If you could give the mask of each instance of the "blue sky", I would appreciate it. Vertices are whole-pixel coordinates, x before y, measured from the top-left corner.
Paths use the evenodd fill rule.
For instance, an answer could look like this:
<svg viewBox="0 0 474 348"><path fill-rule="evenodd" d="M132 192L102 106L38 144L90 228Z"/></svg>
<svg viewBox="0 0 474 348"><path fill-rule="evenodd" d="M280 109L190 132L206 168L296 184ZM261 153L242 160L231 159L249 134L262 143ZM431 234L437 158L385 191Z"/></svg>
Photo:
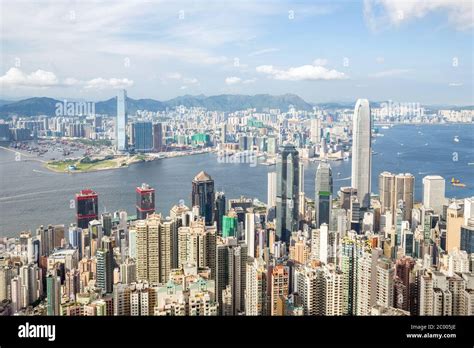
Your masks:
<svg viewBox="0 0 474 348"><path fill-rule="evenodd" d="M126 88L131 98L151 98L163 100L186 94L275 94L294 93L311 102L350 101L360 97L378 100L432 104L473 104L473 6L471 1L437 0L297 1L156 1L134 0L126 2L110 1L1 1L2 57L0 73L1 98L41 96L98 100L115 96L117 88Z"/></svg>

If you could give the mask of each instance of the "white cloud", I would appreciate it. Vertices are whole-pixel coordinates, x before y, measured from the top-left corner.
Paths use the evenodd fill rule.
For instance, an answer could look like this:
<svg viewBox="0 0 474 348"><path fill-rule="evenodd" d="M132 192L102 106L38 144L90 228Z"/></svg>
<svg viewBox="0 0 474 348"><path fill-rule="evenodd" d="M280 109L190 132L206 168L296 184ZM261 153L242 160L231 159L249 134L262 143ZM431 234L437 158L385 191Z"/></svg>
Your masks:
<svg viewBox="0 0 474 348"><path fill-rule="evenodd" d="M249 57L256 56L269 53L276 52L280 50L277 48L268 48L266 49L259 50L249 53L248 55Z"/></svg>
<svg viewBox="0 0 474 348"><path fill-rule="evenodd" d="M52 72L39 69L36 71L28 74L17 68L13 67L6 72L6 74L0 77L0 85L12 88L26 87L33 88L42 88L62 86L72 87L76 86L88 89L127 88L133 86L133 81L126 78L113 78L105 79L100 77L87 80L79 80L75 78L68 77L62 81Z"/></svg>
<svg viewBox="0 0 474 348"><path fill-rule="evenodd" d="M459 83L453 82L454 83L449 83L449 86L452 87L458 87L463 86L463 83Z"/></svg>
<svg viewBox="0 0 474 348"><path fill-rule="evenodd" d="M390 69L392 70L388 70L379 72L372 74L369 75L369 77L376 78L391 77L396 76L405 75L413 71L410 69Z"/></svg>
<svg viewBox="0 0 474 348"><path fill-rule="evenodd" d="M367 24L373 30L383 29L387 24L397 26L404 22L425 17L429 13L437 11L446 14L450 23L458 30L466 30L474 27L474 21L472 20L473 6L471 1L467 0L374 0L364 0L364 14Z"/></svg>
<svg viewBox="0 0 474 348"><path fill-rule="evenodd" d="M179 73L175 72L173 73L168 73L166 76L167 79L178 80L180 80L182 77L183 76Z"/></svg>
<svg viewBox="0 0 474 348"><path fill-rule="evenodd" d="M234 77L229 77L225 78L225 83L228 85L232 85L237 84L241 82L241 78L233 76Z"/></svg>
<svg viewBox="0 0 474 348"><path fill-rule="evenodd" d="M126 78L121 79L117 78L103 79L105 78L96 78L86 81L78 83L80 84L84 84L84 88L89 89L106 89L110 88L115 89L122 89L131 87L134 82Z"/></svg>
<svg viewBox="0 0 474 348"><path fill-rule="evenodd" d="M242 81L243 84L250 84L255 82L258 80L255 78L251 78L253 79L247 79Z"/></svg>
<svg viewBox="0 0 474 348"><path fill-rule="evenodd" d="M54 73L46 71L39 69L34 72L27 74L17 68L13 67L6 72L6 74L0 77L0 84L9 87L30 87L37 88L54 86L59 84L58 79Z"/></svg>
<svg viewBox="0 0 474 348"><path fill-rule="evenodd" d="M194 78L183 78L183 83L187 84L188 85L194 85L199 84L199 83L198 79Z"/></svg>
<svg viewBox="0 0 474 348"><path fill-rule="evenodd" d="M291 67L286 70L277 69L271 65L264 65L256 67L256 71L260 73L266 74L274 79L279 80L293 81L310 80L336 80L343 79L347 78L347 75L341 72L337 71L333 69L328 69L322 66L312 65L305 65L297 67Z"/></svg>
<svg viewBox="0 0 474 348"><path fill-rule="evenodd" d="M318 66L326 66L328 64L328 60L323 58L318 58L313 61L313 65Z"/></svg>
<svg viewBox="0 0 474 348"><path fill-rule="evenodd" d="M172 72L165 75L165 80L174 80L179 82L184 85L198 85L200 84L198 79L197 78L193 78L185 77L180 73L176 72Z"/></svg>

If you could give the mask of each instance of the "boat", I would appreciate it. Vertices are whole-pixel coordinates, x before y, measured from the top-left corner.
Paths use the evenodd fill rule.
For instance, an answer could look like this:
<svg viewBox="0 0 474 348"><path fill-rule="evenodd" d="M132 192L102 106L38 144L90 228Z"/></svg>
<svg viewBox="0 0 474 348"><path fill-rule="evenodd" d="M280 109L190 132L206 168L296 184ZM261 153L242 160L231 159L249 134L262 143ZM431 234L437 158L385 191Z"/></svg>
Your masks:
<svg viewBox="0 0 474 348"><path fill-rule="evenodd" d="M455 136L454 138L454 142L459 142L460 141L458 136Z"/></svg>
<svg viewBox="0 0 474 348"><path fill-rule="evenodd" d="M451 180L451 182L452 186L461 187L465 187L467 186L463 183L461 183L459 179L455 179L454 176Z"/></svg>
<svg viewBox="0 0 474 348"><path fill-rule="evenodd" d="M391 127L387 126L383 126L380 128L384 129L388 129Z"/></svg>

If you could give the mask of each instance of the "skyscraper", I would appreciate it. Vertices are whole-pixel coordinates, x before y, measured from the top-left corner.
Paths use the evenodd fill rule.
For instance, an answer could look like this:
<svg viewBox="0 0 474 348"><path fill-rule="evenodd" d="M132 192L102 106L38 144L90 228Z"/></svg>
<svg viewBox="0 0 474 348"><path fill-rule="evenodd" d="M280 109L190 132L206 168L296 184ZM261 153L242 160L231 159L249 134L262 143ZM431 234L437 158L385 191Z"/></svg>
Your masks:
<svg viewBox="0 0 474 348"><path fill-rule="evenodd" d="M47 316L56 316L60 314L60 292L61 282L59 277L53 274L49 274L46 278L47 298Z"/></svg>
<svg viewBox="0 0 474 348"><path fill-rule="evenodd" d="M460 239L460 250L463 250L470 254L474 253L474 218L470 218L468 221L467 225L463 225L461 228Z"/></svg>
<svg viewBox="0 0 474 348"><path fill-rule="evenodd" d="M115 129L116 145L116 149L119 151L126 151L128 147L127 134L126 136L127 120L127 103L126 105L127 94L125 90L119 90L117 97L117 117Z"/></svg>
<svg viewBox="0 0 474 348"><path fill-rule="evenodd" d="M353 121L352 159L352 164L351 187L357 189L357 195L361 208L368 208L370 204L371 174L371 159L372 155L371 150L371 126L372 126L369 102L367 99L358 99L355 106Z"/></svg>
<svg viewBox="0 0 474 348"><path fill-rule="evenodd" d="M214 209L214 213L213 217L217 227L218 234L222 236L222 226L223 218L225 214L226 210L226 200L225 193L223 192L216 192L215 196Z"/></svg>
<svg viewBox="0 0 474 348"><path fill-rule="evenodd" d="M395 178L394 174L387 171L385 171L379 174L379 184L378 186L381 205L381 214L385 214L387 210L393 213L394 188L395 184L394 185Z"/></svg>
<svg viewBox="0 0 474 348"><path fill-rule="evenodd" d="M391 211L393 219L391 223L395 222L396 213L398 209L402 209L402 219L405 221L411 221L411 217L414 200L414 176L409 173L395 175L386 171L379 174L379 190L381 206L381 213L384 214L388 211Z"/></svg>
<svg viewBox="0 0 474 348"><path fill-rule="evenodd" d="M413 175L409 173L400 173L395 176L394 201L394 205L393 212L395 212L397 208L401 208L403 212L403 221L411 221L412 212L414 201L414 186L415 180ZM402 202L402 206L400 206L400 201Z"/></svg>
<svg viewBox="0 0 474 348"><path fill-rule="evenodd" d="M153 144L153 126L151 122L146 121L134 122L133 133L134 147L136 152L148 152L152 151L154 147Z"/></svg>
<svg viewBox="0 0 474 348"><path fill-rule="evenodd" d="M292 232L297 231L298 229L299 185L299 163L298 152L294 145L286 144L282 146L277 163L277 177L276 220L276 234L279 239L284 242L288 242Z"/></svg>
<svg viewBox="0 0 474 348"><path fill-rule="evenodd" d="M76 194L76 209L77 227L84 229L88 227L90 221L98 219L98 197L97 193L90 189L85 189Z"/></svg>
<svg viewBox="0 0 474 348"><path fill-rule="evenodd" d="M136 188L136 205L137 219L146 219L147 215L151 214L155 212L155 189L151 187L148 184L144 183L141 186Z"/></svg>
<svg viewBox="0 0 474 348"><path fill-rule="evenodd" d="M223 216L222 225L222 236L225 237L237 237L238 221L238 219L236 214L232 209L227 215Z"/></svg>
<svg viewBox="0 0 474 348"><path fill-rule="evenodd" d="M199 212L201 216L205 218L206 225L212 224L213 218L213 210L215 194L214 189L214 180L206 172L202 171L196 175L192 182L192 206L199 206Z"/></svg>
<svg viewBox="0 0 474 348"><path fill-rule="evenodd" d="M319 119L311 119L310 122L310 138L312 143L315 144L315 145L320 143L320 140L321 136L320 137L321 130L320 132L321 126L321 120Z"/></svg>
<svg viewBox="0 0 474 348"><path fill-rule="evenodd" d="M247 212L245 215L245 241L248 247L248 256L253 257L255 257L255 226L256 216L254 212Z"/></svg>
<svg viewBox="0 0 474 348"><path fill-rule="evenodd" d="M225 311L228 314L236 315L245 311L246 270L247 256L247 247L245 243L239 242L234 238L226 238L224 239L219 239L216 246L216 276L215 274L216 299L222 314L225 308L223 307L228 307ZM228 288L227 294L229 298L227 302L230 306L224 306L226 289Z"/></svg>
<svg viewBox="0 0 474 348"><path fill-rule="evenodd" d="M271 276L270 303L270 314L273 316L280 316L284 315L284 311L281 304L285 302L288 296L289 292L289 268L281 264L276 266L272 270Z"/></svg>
<svg viewBox="0 0 474 348"><path fill-rule="evenodd" d="M316 172L315 185L315 214L316 228L319 228L322 223L330 224L332 197L333 184L332 173L331 168L329 164L325 162L320 162Z"/></svg>
<svg viewBox="0 0 474 348"><path fill-rule="evenodd" d="M159 252L161 215L153 214L145 220L138 221L136 225L136 246L137 280L146 280L150 282L160 282L160 266L159 261L160 257Z"/></svg>
<svg viewBox="0 0 474 348"><path fill-rule="evenodd" d="M102 247L96 251L97 264L96 269L97 274L96 279L97 287L102 290L103 293L112 293L113 287L113 271L114 267L113 262L114 261L113 254L112 241L108 237L104 237L102 241Z"/></svg>
<svg viewBox="0 0 474 348"><path fill-rule="evenodd" d="M443 209L443 205L445 202L445 179L438 175L430 175L423 178L423 205L427 208L431 208L437 214L441 214Z"/></svg>
<svg viewBox="0 0 474 348"><path fill-rule="evenodd" d="M446 228L447 226L446 237L446 246L445 250L448 252L452 251L453 247L454 248L460 249L461 235L461 228L463 224L464 219L463 212L463 207L455 201L449 205L447 209Z"/></svg>
<svg viewBox="0 0 474 348"><path fill-rule="evenodd" d="M262 258L255 258L249 257L246 267L247 267L246 274L245 307L245 314L254 316L261 315L268 315L267 308L268 301L267 298L267 270L265 266L265 263Z"/></svg>
<svg viewBox="0 0 474 348"><path fill-rule="evenodd" d="M276 172L270 172L268 173L267 194L267 204L268 208L276 206L276 194L277 188L276 190L277 184L277 177Z"/></svg>
<svg viewBox="0 0 474 348"><path fill-rule="evenodd" d="M157 123L153 125L153 149L156 153L157 152L163 151L163 130L162 123Z"/></svg>

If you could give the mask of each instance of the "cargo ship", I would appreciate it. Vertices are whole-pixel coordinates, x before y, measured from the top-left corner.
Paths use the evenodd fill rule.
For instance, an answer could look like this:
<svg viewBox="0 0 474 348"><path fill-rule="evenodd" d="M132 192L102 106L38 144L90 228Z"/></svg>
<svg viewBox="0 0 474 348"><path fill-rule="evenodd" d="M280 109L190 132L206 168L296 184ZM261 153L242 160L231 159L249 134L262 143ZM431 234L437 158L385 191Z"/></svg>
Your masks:
<svg viewBox="0 0 474 348"><path fill-rule="evenodd" d="M461 187L465 187L467 186L463 183L461 183L459 179L455 179L454 176L451 180L451 182L452 186Z"/></svg>

